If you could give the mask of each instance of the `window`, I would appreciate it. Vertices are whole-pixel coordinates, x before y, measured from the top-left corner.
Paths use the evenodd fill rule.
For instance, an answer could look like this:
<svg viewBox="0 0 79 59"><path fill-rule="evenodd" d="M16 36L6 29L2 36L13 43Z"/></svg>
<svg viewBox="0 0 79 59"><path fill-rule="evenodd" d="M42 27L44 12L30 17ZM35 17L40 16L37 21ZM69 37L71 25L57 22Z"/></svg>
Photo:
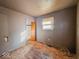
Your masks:
<svg viewBox="0 0 79 59"><path fill-rule="evenodd" d="M53 30L54 28L54 17L50 17L48 18L44 18L42 22L42 29L45 30Z"/></svg>

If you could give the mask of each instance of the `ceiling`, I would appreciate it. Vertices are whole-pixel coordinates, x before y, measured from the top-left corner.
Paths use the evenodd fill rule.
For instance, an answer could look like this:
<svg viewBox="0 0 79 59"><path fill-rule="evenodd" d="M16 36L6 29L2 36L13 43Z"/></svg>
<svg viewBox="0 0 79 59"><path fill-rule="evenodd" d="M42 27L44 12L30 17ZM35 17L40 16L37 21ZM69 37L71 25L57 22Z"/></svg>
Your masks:
<svg viewBox="0 0 79 59"><path fill-rule="evenodd" d="M31 16L38 16L46 14L52 12L65 8L75 5L77 2L77 0L0 0L0 5L4 7L12 9L20 12Z"/></svg>

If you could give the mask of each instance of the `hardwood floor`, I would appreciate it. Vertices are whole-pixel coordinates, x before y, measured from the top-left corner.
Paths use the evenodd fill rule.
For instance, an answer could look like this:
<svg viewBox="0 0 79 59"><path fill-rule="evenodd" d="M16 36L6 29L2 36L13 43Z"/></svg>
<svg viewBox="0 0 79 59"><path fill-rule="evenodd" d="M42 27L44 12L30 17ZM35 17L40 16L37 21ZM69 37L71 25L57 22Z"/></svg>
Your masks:
<svg viewBox="0 0 79 59"><path fill-rule="evenodd" d="M0 58L1 59L76 59L74 56L70 57L72 56L63 55L63 52L60 51L52 47L52 48L47 46L46 44L45 46L45 44L34 41L29 41L26 45L20 48L6 54Z"/></svg>

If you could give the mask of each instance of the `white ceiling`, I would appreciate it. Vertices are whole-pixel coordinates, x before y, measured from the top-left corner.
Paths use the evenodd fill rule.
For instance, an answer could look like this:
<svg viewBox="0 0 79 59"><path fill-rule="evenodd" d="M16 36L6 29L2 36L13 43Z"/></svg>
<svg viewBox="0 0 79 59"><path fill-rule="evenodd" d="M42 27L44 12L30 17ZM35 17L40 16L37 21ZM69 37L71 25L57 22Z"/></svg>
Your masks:
<svg viewBox="0 0 79 59"><path fill-rule="evenodd" d="M77 0L0 0L0 5L5 7L8 8L21 12L32 16L38 16L46 14L50 12L53 12L61 9L66 8L70 6L75 5L77 2Z"/></svg>

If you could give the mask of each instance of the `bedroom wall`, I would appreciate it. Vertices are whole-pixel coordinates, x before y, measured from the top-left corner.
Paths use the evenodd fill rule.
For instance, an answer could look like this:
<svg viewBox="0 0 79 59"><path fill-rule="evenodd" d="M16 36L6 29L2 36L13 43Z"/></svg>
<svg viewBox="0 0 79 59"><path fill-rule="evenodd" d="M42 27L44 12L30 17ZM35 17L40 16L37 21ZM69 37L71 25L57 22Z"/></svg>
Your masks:
<svg viewBox="0 0 79 59"><path fill-rule="evenodd" d="M0 14L6 15L7 22L8 26L7 25L8 29L8 34L7 32L8 38L8 40L9 41L5 42L3 37L3 39L0 39L0 54L6 51L10 51L15 49L19 47L24 44L25 44L26 41L27 40L27 36L23 37L25 36L21 36L22 34L22 32L24 32L25 27L24 23L25 25L25 19L29 18L27 19L32 20L33 20L33 18L24 14L11 10L0 6ZM25 38L26 40L24 40L22 39ZM26 34L28 33L27 31ZM0 27L0 29L1 29L1 28ZM3 30L4 30L4 29L3 28ZM1 33L0 32L0 34L1 34ZM5 35L4 34L4 36L5 36ZM4 41L1 41L2 40Z"/></svg>
<svg viewBox="0 0 79 59"><path fill-rule="evenodd" d="M69 48L71 52L75 53L76 45L76 6L72 6L74 7L71 7L58 11L52 13L42 16L41 16L37 18L36 17L37 27L37 41L45 43L48 45L55 47ZM50 31L52 30L46 31L47 30L42 30L42 19L47 17L54 17L54 26L55 26L54 30Z"/></svg>

